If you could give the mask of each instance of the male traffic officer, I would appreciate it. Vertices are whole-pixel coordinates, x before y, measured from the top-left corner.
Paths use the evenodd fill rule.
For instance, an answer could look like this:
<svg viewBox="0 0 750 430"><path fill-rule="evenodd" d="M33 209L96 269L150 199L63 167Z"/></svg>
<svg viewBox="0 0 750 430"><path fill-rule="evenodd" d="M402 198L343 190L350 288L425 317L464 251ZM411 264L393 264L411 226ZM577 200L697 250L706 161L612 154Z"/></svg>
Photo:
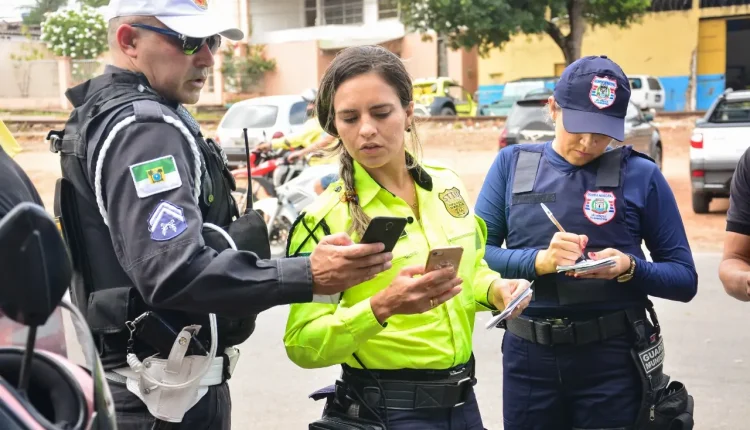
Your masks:
<svg viewBox="0 0 750 430"><path fill-rule="evenodd" d="M743 155L736 168L730 188L730 205L727 213L726 232L723 257L719 267L719 276L727 293L738 300L745 301L750 301L750 147Z"/></svg>
<svg viewBox="0 0 750 430"><path fill-rule="evenodd" d="M390 254L382 253L382 245L354 245L346 235L327 236L309 258L263 260L254 252L230 249L226 237L202 226L207 222L223 228L235 242L264 242L267 238L243 234L254 213L240 217L230 192L234 185L219 147L202 137L199 126L182 105L197 102L223 37L241 41L243 33L209 11L206 0L112 0L109 6L109 39L112 61L103 74L68 91L67 96L75 108L63 132L52 140L54 150L61 152L62 178L59 193L63 226L81 279L74 287L75 300L83 308L96 339L111 386L120 430L150 428L154 423L155 406L144 387L138 387L138 377L126 363L126 353L135 353L141 360L156 353L166 360L176 337L168 333L160 339L155 334L168 326L177 331L193 323L203 327L187 354L204 355L210 346L208 313L218 315L218 352L215 364L201 382L201 390L176 427L190 429L229 429L231 412L227 383L238 353L233 346L245 341L254 329L255 314L276 305L312 301L313 294L332 295L390 268ZM130 333L126 323L149 311L162 319L150 318L147 328ZM250 243L247 248L263 249Z"/></svg>

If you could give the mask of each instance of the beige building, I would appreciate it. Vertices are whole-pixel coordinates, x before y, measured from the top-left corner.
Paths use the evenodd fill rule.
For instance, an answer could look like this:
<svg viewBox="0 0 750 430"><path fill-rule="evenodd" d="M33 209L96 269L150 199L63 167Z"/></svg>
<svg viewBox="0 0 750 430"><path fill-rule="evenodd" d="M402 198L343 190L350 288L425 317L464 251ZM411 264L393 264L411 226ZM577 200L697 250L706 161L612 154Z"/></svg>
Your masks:
<svg viewBox="0 0 750 430"><path fill-rule="evenodd" d="M388 48L402 58L413 78L425 78L438 76L437 41L423 41L421 34L409 34L399 20L396 0L217 0L216 6L228 15L235 17L237 26L249 35L245 43L265 45L266 57L275 59L277 64L276 70L266 75L263 85L264 93L268 95L297 93L309 87L316 87L322 75L336 54L345 47L366 44L378 44ZM450 77L457 80L470 92L477 91L478 59L476 52L461 51L448 51L448 68Z"/></svg>

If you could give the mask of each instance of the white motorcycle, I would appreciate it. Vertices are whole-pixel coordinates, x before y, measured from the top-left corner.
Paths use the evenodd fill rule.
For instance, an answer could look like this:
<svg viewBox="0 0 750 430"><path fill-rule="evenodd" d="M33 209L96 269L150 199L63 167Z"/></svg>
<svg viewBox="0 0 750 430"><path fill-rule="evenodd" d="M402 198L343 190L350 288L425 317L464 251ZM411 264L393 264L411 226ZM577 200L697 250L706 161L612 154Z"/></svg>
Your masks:
<svg viewBox="0 0 750 430"><path fill-rule="evenodd" d="M338 174L339 164L324 164L322 165L308 166L294 178L276 187L276 197L262 199L255 202L252 207L263 216L268 227L272 256L277 257L284 256L286 243L293 224L299 215L317 196L315 189L315 183L321 178L329 174Z"/></svg>

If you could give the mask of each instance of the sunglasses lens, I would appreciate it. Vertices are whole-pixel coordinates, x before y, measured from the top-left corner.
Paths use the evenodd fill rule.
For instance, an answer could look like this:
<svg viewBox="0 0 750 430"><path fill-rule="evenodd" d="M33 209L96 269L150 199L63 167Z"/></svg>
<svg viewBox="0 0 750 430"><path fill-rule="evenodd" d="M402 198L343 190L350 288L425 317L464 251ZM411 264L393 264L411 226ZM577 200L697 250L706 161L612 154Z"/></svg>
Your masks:
<svg viewBox="0 0 750 430"><path fill-rule="evenodd" d="M198 51L202 47L204 40L203 38L198 38L186 37L183 42L183 51L188 55L192 55Z"/></svg>
<svg viewBox="0 0 750 430"><path fill-rule="evenodd" d="M221 42L221 38L218 34L207 38L193 38L189 37L185 39L183 45L183 49L184 53L188 55L192 55L198 52L202 48L203 44L207 45L212 54L216 53Z"/></svg>

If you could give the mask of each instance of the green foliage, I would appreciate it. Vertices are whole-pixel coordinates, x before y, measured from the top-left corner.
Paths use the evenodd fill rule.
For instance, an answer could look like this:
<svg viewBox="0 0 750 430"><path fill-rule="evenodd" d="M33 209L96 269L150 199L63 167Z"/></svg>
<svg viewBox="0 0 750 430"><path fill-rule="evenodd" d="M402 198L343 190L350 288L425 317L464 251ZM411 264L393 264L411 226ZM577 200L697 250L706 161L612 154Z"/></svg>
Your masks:
<svg viewBox="0 0 750 430"><path fill-rule="evenodd" d="M102 15L92 8L85 6L80 11L72 10L59 11L51 13L47 16L41 27L41 39L56 56L68 56L75 59L94 59L107 50L107 25Z"/></svg>
<svg viewBox="0 0 750 430"><path fill-rule="evenodd" d="M94 7L98 7L105 6L109 4L110 0L79 0L79 4L80 3L87 6Z"/></svg>
<svg viewBox="0 0 750 430"><path fill-rule="evenodd" d="M55 11L67 3L67 0L36 0L36 4L29 9L29 13L23 19L23 23L26 25L39 25L44 20L44 16L46 13Z"/></svg>
<svg viewBox="0 0 750 430"><path fill-rule="evenodd" d="M447 36L449 45L452 49L477 47L481 56L486 56L492 48L502 48L515 34L549 34L568 58L574 49L580 54L581 34L564 34L562 30L571 30L575 27L586 24L590 27L610 25L625 27L638 20L649 8L651 0L400 0L402 20L409 29L424 32L431 30Z"/></svg>
<svg viewBox="0 0 750 430"><path fill-rule="evenodd" d="M266 59L264 53L264 47L257 45L241 45L241 55L235 55L235 45L230 44L222 51L223 59L222 70L227 86L237 92L245 93L250 92L262 78L266 72L275 70L276 62L274 59Z"/></svg>

